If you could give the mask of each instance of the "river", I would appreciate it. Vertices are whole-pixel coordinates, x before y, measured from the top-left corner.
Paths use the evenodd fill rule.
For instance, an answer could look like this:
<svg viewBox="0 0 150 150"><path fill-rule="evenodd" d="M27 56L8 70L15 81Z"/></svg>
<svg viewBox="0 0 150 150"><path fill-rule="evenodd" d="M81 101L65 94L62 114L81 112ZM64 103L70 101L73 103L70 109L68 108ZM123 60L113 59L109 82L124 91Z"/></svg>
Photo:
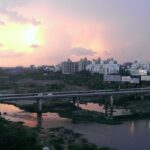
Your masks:
<svg viewBox="0 0 150 150"><path fill-rule="evenodd" d="M150 146L150 119L148 120L130 121L122 123L124 124L118 125L107 125L95 123L85 123L73 124L70 119L59 117L60 116L56 113L43 113L42 116L37 116L37 114L35 113L29 113L22 110L15 106L7 104L0 104L0 111L2 115L1 116L8 120L15 121L19 121L24 122L25 125L32 127L40 126L46 128L53 128L62 126L73 130L76 132L81 133L87 138L88 138L90 142L97 144L99 146L108 146L114 148L116 148L116 150L148 150ZM104 111L102 105L91 103L87 103L89 104L80 104L80 108L84 109L102 111ZM125 110L121 109L115 111L115 114L128 114L129 112Z"/></svg>

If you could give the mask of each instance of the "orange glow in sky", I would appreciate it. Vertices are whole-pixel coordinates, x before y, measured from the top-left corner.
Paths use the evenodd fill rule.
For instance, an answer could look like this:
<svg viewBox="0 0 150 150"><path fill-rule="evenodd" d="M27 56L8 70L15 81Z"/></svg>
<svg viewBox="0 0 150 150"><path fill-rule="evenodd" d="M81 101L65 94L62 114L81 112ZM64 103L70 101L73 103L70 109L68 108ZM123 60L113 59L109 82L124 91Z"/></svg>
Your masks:
<svg viewBox="0 0 150 150"><path fill-rule="evenodd" d="M40 32L41 32L39 28L39 27L31 25L22 25L11 23L10 24L1 28L0 29L0 34L1 32L0 39L1 43L3 43L3 49L9 50L13 50L17 52L27 52L31 51L31 47L29 46L36 45L41 45L43 40L41 39L44 38L39 36L41 35Z"/></svg>
<svg viewBox="0 0 150 150"><path fill-rule="evenodd" d="M11 66L22 65L27 66L33 64L37 65L48 64L56 64L69 58L73 58L75 60L85 57L92 59L92 58L99 57L106 58L113 57L122 61L125 60L131 60L140 58L145 59L149 59L150 57L149 49L150 49L149 43L150 35L147 31L149 27L149 17L147 12L150 8L144 6L150 6L144 1L137 3L136 9L134 12L134 6L130 0L120 1L119 6L117 2L111 1L95 0L96 1L86 0L79 1L73 0L68 1L64 0L25 0L21 1L17 0L0 0L0 66ZM143 11L139 14L138 9ZM78 52L74 51L78 49Z"/></svg>

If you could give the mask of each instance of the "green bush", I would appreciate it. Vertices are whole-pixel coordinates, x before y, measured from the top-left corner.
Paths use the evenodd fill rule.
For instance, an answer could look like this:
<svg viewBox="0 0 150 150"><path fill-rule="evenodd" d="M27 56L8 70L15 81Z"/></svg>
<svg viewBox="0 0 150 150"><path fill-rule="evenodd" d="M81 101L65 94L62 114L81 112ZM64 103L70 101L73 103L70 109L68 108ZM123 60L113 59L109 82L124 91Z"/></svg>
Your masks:
<svg viewBox="0 0 150 150"><path fill-rule="evenodd" d="M33 130L26 127L22 126L22 124L18 123L13 123L3 120L5 119L0 118L0 149L3 150L41 150L41 148L40 144L38 144L37 134Z"/></svg>

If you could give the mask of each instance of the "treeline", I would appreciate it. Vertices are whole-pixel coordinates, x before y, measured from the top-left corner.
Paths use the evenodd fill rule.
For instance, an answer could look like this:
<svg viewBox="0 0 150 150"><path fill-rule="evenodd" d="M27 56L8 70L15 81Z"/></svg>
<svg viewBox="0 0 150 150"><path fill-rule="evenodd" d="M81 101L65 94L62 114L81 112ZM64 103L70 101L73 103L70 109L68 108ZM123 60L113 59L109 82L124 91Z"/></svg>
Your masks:
<svg viewBox="0 0 150 150"><path fill-rule="evenodd" d="M19 74L7 74L7 78L2 78L2 80L0 76L0 90L10 89L14 89L15 91L15 93L28 92L39 92L54 91L58 91L69 90L65 87L72 86L83 87L87 89L112 89L129 88L133 88L150 86L150 84L149 82L145 82L138 84L125 83L117 82L104 82L103 79L103 75L97 73L93 74L87 71L78 72L73 74L63 74L60 72L53 72L45 73L41 71L42 72L31 72ZM18 84L17 82L22 80L25 79L32 79L36 81L36 83L31 83L24 85L24 83L22 83ZM55 84L48 83L44 85L44 86L40 84L35 84L42 81L46 80L48 81L57 80L58 80L58 83L53 83ZM71 87L70 90L73 90Z"/></svg>

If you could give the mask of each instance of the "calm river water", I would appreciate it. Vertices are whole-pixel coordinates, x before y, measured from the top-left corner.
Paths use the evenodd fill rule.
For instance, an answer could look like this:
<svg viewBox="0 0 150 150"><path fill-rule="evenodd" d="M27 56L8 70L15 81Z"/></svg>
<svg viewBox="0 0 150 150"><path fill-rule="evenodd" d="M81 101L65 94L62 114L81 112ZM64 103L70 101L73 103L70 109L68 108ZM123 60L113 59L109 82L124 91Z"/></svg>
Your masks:
<svg viewBox="0 0 150 150"><path fill-rule="evenodd" d="M20 121L24 122L25 125L32 127L41 126L45 128L59 127L61 126L72 129L76 132L82 133L87 138L93 143L97 144L99 146L108 146L114 148L116 148L116 150L149 150L150 148L150 120L144 120L136 121L124 122L123 124L119 125L106 125L95 123L85 123L73 124L70 119L59 117L60 116L56 113L43 113L42 117L36 115L38 114L34 113L29 113L22 110L12 105L4 104L0 104L0 112L2 113L2 117L12 121ZM99 111L104 111L102 105L91 103L87 103L89 104L80 104L80 107L82 107L82 109L94 110ZM116 110L115 115L126 114L130 113L129 112L122 109L118 110ZM3 113L6 112L6 114Z"/></svg>

